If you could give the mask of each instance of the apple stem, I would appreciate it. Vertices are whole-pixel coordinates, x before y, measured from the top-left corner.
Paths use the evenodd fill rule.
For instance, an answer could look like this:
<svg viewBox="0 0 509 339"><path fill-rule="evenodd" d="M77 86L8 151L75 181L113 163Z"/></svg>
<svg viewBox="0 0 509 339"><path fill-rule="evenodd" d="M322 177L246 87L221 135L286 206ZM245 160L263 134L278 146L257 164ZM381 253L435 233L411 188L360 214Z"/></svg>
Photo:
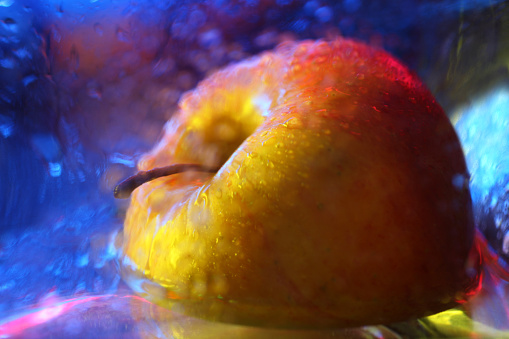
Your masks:
<svg viewBox="0 0 509 339"><path fill-rule="evenodd" d="M146 171L140 171L117 184L114 190L114 197L118 199L127 199L135 189L145 183L158 178L175 174L186 172L194 171L215 173L220 169L203 166L198 164L174 164L163 167L156 168Z"/></svg>

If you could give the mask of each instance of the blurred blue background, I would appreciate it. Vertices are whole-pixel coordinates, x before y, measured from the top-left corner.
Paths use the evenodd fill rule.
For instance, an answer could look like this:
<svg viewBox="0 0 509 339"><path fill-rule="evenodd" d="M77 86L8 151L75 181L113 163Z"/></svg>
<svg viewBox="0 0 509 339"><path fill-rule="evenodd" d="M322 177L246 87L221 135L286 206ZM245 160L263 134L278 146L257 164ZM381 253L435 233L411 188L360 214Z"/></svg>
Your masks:
<svg viewBox="0 0 509 339"><path fill-rule="evenodd" d="M174 111L180 95L213 71L289 40L332 38L340 35L358 39L391 52L421 76L453 120L464 145L472 178L471 185L478 224L496 251L506 258L509 251L509 91L508 76L509 54L509 12L507 2L491 0L378 1L356 0L217 0L213 1L169 0L0 0L0 320L51 295L66 297L94 294L114 293L125 288L118 274L111 240L114 233L121 228L127 202L113 200L112 189L119 180L134 173L137 158L155 143L165 122Z"/></svg>

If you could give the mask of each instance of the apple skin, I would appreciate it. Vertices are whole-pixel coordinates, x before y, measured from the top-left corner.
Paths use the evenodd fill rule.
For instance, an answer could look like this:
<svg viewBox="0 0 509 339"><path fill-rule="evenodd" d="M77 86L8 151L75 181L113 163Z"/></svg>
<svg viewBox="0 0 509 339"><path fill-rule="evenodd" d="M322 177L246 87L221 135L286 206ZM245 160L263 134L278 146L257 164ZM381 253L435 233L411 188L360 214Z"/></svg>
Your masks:
<svg viewBox="0 0 509 339"><path fill-rule="evenodd" d="M133 192L125 222L122 266L125 279L140 294L175 311L206 319L248 325L281 328L336 328L395 322L432 314L460 304L478 283L479 277L472 248L474 228L467 170L459 141L446 115L429 92L413 74L387 53L347 39L339 39L331 42L311 41L289 44L214 74L182 99L180 109L168 123L162 140L139 164L140 171L176 163L192 162L207 165L223 165L216 174L184 173L146 183Z"/></svg>

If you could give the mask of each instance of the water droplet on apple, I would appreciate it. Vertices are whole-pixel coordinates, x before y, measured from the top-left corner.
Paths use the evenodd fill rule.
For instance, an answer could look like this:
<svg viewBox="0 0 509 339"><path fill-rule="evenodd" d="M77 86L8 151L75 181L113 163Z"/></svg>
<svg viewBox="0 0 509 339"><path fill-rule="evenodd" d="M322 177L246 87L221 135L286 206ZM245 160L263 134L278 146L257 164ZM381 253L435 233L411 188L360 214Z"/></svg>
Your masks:
<svg viewBox="0 0 509 339"><path fill-rule="evenodd" d="M285 122L284 126L290 129L298 129L303 127L303 125L302 120L297 117L292 117Z"/></svg>
<svg viewBox="0 0 509 339"><path fill-rule="evenodd" d="M199 202L205 206L208 206L208 195L205 193L201 193L200 195L200 199L201 201Z"/></svg>

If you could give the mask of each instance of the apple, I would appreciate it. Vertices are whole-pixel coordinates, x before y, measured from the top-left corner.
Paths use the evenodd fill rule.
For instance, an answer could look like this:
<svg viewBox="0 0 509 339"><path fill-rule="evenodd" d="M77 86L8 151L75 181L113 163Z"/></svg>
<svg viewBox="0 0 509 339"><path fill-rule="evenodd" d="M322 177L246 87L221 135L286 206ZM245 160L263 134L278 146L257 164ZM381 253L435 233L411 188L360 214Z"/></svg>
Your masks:
<svg viewBox="0 0 509 339"><path fill-rule="evenodd" d="M174 171L168 176L147 175L134 186L127 184L133 192L125 220L121 262L124 279L142 296L180 313L210 320L275 328L336 328L395 322L432 314L462 303L478 284L479 276L473 244L474 228L467 170L459 141L446 115L419 79L387 53L348 39L330 41L309 41L283 44L276 49L217 72L181 99L179 110L167 124L161 141L137 165L142 173L154 173L179 164L190 164L192 171Z"/></svg>

